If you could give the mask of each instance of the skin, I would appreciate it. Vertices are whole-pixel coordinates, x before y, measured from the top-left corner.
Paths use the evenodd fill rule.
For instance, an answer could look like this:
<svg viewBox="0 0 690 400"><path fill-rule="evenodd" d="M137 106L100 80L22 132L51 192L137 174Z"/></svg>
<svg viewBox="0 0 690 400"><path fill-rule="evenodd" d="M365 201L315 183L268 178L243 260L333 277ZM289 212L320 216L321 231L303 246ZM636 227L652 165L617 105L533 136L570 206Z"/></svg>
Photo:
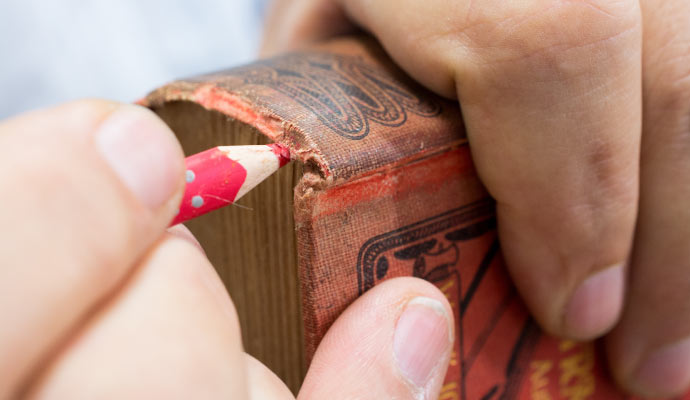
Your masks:
<svg viewBox="0 0 690 400"><path fill-rule="evenodd" d="M672 396L687 390L690 378L690 317L690 210L686 205L690 194L690 51L690 2L679 0L540 0L514 1L428 0L282 0L275 3L268 20L263 50L266 56L328 37L363 29L376 37L396 63L422 84L444 96L459 99L480 178L496 200L502 249L515 283L532 314L546 331L559 336L585 340L604 336L611 370L621 387L642 396Z"/></svg>
<svg viewBox="0 0 690 400"><path fill-rule="evenodd" d="M194 236L181 225L167 229L181 198L184 185L184 163L182 151L172 132L153 113L140 107L90 99L30 113L0 123L0 191L4 196L0 213L0 224L6 227L0 247L0 399L154 398L295 399L283 383L265 366L243 351L240 327L232 301ZM436 398L450 358L453 316L444 295L430 283L414 278L399 278L378 286L353 303L331 327L316 353L299 399L323 399L336 391L344 398L365 398L374 392L378 398ZM420 380L412 381L395 358L394 337L400 347L417 349L420 354L407 354L413 361L428 349L401 344L396 324L415 298L434 305L429 315L440 315L435 326L443 340L436 342L437 354ZM429 338L417 337L418 345Z"/></svg>

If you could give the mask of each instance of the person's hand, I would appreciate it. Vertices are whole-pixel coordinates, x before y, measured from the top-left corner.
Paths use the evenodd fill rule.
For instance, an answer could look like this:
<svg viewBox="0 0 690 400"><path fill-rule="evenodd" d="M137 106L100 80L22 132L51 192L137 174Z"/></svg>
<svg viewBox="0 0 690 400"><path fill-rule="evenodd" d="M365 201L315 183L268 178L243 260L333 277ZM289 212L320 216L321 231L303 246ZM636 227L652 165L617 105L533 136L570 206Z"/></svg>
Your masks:
<svg viewBox="0 0 690 400"><path fill-rule="evenodd" d="M478 173L497 203L498 229L509 270L528 307L546 332L575 339L590 339L605 335L610 366L619 384L641 395L669 395L681 393L690 382L690 206L690 103L690 4L687 0L477 1L427 0L282 0L275 4L266 26L263 50L266 55L361 27L379 40L391 57L416 80L442 95L459 99Z"/></svg>
<svg viewBox="0 0 690 400"><path fill-rule="evenodd" d="M166 229L174 215L182 195L184 174L183 154L172 132L154 114L144 108L102 101L85 101L31 113L0 123L0 192L3 196L0 221L3 230L0 251L0 398L113 399L294 399L283 383L266 367L243 351L236 311L219 278L193 236L182 226ZM430 398L437 397L449 362L454 335L450 306L442 293L432 285L419 279L399 278L377 286L351 305L331 328L318 349L300 393L300 399L354 398L417 399L423 393Z"/></svg>

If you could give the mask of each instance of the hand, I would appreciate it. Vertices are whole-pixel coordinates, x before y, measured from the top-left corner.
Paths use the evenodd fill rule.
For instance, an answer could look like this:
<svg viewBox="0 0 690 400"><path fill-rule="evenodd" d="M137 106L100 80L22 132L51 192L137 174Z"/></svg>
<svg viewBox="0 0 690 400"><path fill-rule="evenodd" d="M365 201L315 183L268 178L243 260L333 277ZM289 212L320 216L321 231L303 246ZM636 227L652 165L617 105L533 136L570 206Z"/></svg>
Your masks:
<svg viewBox="0 0 690 400"><path fill-rule="evenodd" d="M392 58L416 80L442 95L459 99L478 173L497 203L498 226L503 252L516 285L537 321L550 333L576 339L592 339L605 335L610 366L619 384L641 395L670 396L684 391L690 382L690 206L690 37L690 2L679 0L490 1L408 0L278 0L269 16L263 49L265 55L361 27L376 36Z"/></svg>
<svg viewBox="0 0 690 400"><path fill-rule="evenodd" d="M93 398L196 399L294 399L283 383L263 365L243 351L236 311L220 280L193 236L182 225L166 230L182 198L184 168L182 151L172 132L146 108L101 101L86 101L24 115L0 124L0 191L3 195L0 224L5 227L0 249L0 398L26 398L89 399ZM437 397L450 359L453 336L451 310L443 294L427 281L403 277L378 286L352 304L334 324L319 347L300 393L302 399L351 398L419 398L419 393Z"/></svg>

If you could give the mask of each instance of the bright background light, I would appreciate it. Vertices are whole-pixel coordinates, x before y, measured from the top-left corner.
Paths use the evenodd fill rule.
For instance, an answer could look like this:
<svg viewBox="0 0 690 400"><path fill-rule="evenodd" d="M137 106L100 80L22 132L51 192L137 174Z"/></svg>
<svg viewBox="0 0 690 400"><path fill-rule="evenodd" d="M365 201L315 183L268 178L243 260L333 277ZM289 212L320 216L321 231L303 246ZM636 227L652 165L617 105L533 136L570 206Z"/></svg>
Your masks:
<svg viewBox="0 0 690 400"><path fill-rule="evenodd" d="M135 101L154 88L173 79L233 66L254 59L259 44L262 18L267 0L4 0L0 6L0 119L31 109L85 97L107 98L127 102Z"/></svg>

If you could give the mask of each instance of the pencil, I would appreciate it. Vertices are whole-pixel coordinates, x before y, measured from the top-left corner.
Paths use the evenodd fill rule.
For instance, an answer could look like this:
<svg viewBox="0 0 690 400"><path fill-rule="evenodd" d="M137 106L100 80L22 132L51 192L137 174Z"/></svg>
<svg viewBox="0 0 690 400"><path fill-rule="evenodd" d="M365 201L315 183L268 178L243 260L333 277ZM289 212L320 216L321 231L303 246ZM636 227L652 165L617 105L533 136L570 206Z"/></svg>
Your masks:
<svg viewBox="0 0 690 400"><path fill-rule="evenodd" d="M221 146L210 149L186 158L186 187L179 210L171 225L179 224L235 202L245 194L290 161L289 149L277 144L268 145L228 146Z"/></svg>

